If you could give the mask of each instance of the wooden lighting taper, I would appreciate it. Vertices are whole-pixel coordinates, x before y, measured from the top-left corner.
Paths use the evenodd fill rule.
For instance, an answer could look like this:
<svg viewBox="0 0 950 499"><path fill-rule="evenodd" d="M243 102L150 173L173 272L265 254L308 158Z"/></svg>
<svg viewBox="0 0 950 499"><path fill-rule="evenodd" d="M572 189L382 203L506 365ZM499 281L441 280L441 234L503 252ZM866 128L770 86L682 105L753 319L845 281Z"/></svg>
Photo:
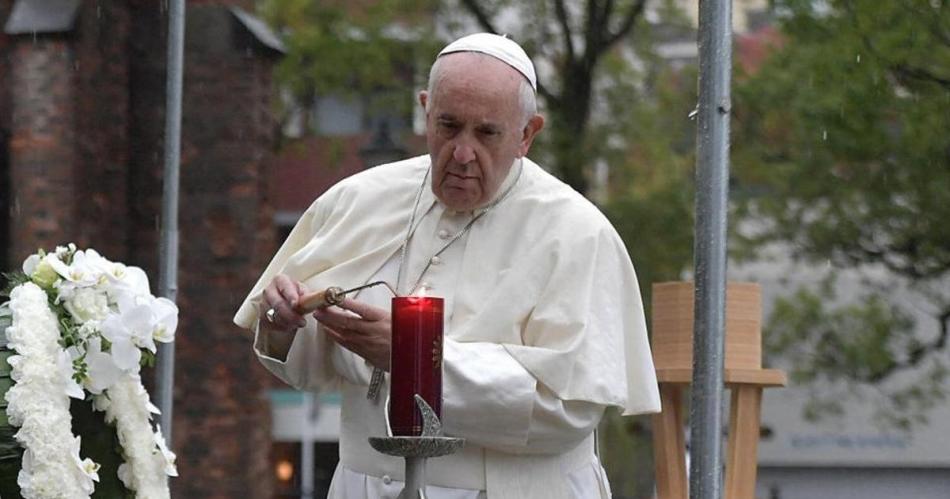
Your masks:
<svg viewBox="0 0 950 499"><path fill-rule="evenodd" d="M311 292L301 297L293 307L294 311L302 315L310 313L318 309L336 305L342 302L347 294L363 289L380 285L386 286L395 297L396 293L390 285L384 281L376 281L346 290L336 286L332 286L320 291Z"/></svg>
<svg viewBox="0 0 950 499"><path fill-rule="evenodd" d="M309 293L302 296L293 307L295 312L302 315L310 313L320 308L323 308L338 304L343 301L346 293L341 287L332 286L324 290Z"/></svg>

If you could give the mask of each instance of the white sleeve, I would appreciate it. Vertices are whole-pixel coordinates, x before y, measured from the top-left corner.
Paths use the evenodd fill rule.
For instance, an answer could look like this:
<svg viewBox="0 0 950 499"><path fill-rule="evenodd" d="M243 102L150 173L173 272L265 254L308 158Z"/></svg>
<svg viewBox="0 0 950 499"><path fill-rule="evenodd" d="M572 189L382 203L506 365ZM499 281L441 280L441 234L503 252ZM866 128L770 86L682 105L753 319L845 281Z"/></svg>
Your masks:
<svg viewBox="0 0 950 499"><path fill-rule="evenodd" d="M259 361L267 370L292 387L299 390L316 391L323 387L333 384L336 380L329 358L329 341L324 334L317 332L315 319L307 318L307 325L295 331L293 341L285 359L280 359L268 356L263 344L265 334L292 334L277 332L267 333L261 332L259 323L255 325L253 349Z"/></svg>
<svg viewBox="0 0 950 499"><path fill-rule="evenodd" d="M443 392L442 410L445 432L450 435L464 437L475 444L496 450L513 453L551 454L565 452L576 446L593 431L601 419L605 406L589 402L561 400L535 378L499 344L487 343L461 343L446 338L444 345Z"/></svg>
<svg viewBox="0 0 950 499"><path fill-rule="evenodd" d="M279 359L268 356L262 343L263 334L260 330L259 325L255 326L254 351L262 365L284 382L298 390L315 391L334 388L341 377L354 384L368 386L372 368L364 359L334 343L320 330L320 326L312 317L308 317L306 326L297 330L286 359ZM270 334L286 334L276 332Z"/></svg>

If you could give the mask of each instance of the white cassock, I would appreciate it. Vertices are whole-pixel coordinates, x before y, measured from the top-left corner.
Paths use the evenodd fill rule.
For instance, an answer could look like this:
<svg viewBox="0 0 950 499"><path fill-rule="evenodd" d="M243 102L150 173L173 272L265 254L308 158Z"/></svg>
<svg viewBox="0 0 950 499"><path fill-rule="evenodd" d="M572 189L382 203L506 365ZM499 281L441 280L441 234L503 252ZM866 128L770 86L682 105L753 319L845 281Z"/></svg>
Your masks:
<svg viewBox="0 0 950 499"><path fill-rule="evenodd" d="M620 406L626 415L659 411L659 400L636 277L621 240L602 214L581 196L528 159L514 165L499 194L514 182L512 192L440 255L421 279L431 295L445 298L445 327L442 418L447 435L467 438L466 446L456 454L427 461L427 498L554 499L609 498L609 486L594 452L593 431L607 406ZM424 156L367 170L335 185L306 211L234 318L236 324L255 331L263 289L278 272L300 280L310 289L347 288L378 280L395 283L406 226L430 161ZM365 398L373 366L329 340L311 316L306 327L298 331L286 360L265 356L255 340L255 351L265 368L300 390L339 389L342 395L340 458L329 496L334 499L395 498L402 489L404 460L379 454L368 445L367 437L386 435L383 402L388 394L388 378L376 403ZM430 259L477 214L447 210L425 185L416 215L417 225L408 248L403 281L412 284ZM391 295L382 287L366 289L356 299L387 308Z"/></svg>

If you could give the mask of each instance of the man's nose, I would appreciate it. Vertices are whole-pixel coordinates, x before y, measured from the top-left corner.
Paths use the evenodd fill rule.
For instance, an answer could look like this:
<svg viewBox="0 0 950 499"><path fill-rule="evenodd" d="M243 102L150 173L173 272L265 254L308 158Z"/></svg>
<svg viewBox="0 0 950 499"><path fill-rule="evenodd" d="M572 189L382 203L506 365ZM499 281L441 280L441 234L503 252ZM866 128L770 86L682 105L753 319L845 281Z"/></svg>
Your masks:
<svg viewBox="0 0 950 499"><path fill-rule="evenodd" d="M461 165L465 165L475 160L476 158L474 148L463 141L455 144L453 154L453 158L455 162Z"/></svg>

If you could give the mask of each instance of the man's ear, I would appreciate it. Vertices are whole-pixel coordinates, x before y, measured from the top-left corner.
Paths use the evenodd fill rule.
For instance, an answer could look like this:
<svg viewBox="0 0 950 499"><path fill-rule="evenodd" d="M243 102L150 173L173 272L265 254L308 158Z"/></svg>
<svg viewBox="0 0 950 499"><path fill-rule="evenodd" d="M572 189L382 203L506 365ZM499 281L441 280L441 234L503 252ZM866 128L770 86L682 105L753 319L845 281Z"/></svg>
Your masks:
<svg viewBox="0 0 950 499"><path fill-rule="evenodd" d="M419 103L421 106L425 115L427 116L427 108L428 94L427 90L421 90L418 95Z"/></svg>
<svg viewBox="0 0 950 499"><path fill-rule="evenodd" d="M520 143L518 158L526 156L536 136L543 128L545 120L540 114L536 114L528 121L523 130L523 136Z"/></svg>

